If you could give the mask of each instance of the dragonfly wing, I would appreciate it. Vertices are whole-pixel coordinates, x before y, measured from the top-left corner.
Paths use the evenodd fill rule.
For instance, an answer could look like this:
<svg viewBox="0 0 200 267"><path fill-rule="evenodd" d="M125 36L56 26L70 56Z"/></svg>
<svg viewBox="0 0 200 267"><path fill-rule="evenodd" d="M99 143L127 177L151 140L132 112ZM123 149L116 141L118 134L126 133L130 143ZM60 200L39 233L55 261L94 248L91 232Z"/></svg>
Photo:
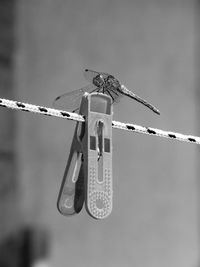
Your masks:
<svg viewBox="0 0 200 267"><path fill-rule="evenodd" d="M65 93L55 98L55 99L53 102L53 106L54 108L58 108L63 110L67 110L74 111L78 110L80 105L81 99L84 93L86 92L90 93L96 90L96 87L92 84L90 84L82 88L72 91Z"/></svg>
<svg viewBox="0 0 200 267"><path fill-rule="evenodd" d="M160 115L160 111L155 107L149 103L145 100L135 94L131 91L126 88L125 86L121 85L121 87L117 90L121 91L121 93L133 99L134 99L139 102L146 106L154 112Z"/></svg>
<svg viewBox="0 0 200 267"><path fill-rule="evenodd" d="M93 79L98 75L101 73L93 70L87 69L85 69L84 72L84 76L88 82L89 81L91 83L93 83Z"/></svg>
<svg viewBox="0 0 200 267"><path fill-rule="evenodd" d="M93 83L93 79L98 75L103 75L104 78L108 77L110 74L102 72L98 72L90 69L85 69L84 72L84 76L88 82L89 81L91 83Z"/></svg>

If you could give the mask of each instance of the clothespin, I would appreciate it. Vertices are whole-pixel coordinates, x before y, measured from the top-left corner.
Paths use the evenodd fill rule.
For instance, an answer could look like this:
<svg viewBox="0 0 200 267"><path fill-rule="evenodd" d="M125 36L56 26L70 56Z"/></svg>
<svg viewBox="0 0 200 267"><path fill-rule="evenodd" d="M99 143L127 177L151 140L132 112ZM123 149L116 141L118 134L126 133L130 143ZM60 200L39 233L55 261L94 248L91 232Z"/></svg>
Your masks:
<svg viewBox="0 0 200 267"><path fill-rule="evenodd" d="M96 219L104 219L112 212L112 198L113 194L112 187L112 101L110 97L104 94L99 93L85 94L82 98L82 100L79 113L85 117L85 122L78 122L76 126L72 143L68 160L58 198L57 206L59 211L64 215L72 215L80 212L84 204L89 215Z"/></svg>

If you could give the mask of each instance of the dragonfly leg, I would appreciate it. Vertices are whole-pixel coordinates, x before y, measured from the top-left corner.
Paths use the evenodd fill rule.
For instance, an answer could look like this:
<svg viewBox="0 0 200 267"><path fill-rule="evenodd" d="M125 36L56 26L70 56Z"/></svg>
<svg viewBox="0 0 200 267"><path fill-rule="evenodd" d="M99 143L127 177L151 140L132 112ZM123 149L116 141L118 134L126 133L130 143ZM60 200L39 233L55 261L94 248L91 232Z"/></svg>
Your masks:
<svg viewBox="0 0 200 267"><path fill-rule="evenodd" d="M92 93L96 91L97 92L99 92L100 88L96 88L94 89L89 93Z"/></svg>
<svg viewBox="0 0 200 267"><path fill-rule="evenodd" d="M120 96L119 95L116 91L115 89L110 88L111 93L112 91L116 96Z"/></svg>
<svg viewBox="0 0 200 267"><path fill-rule="evenodd" d="M110 90L106 90L112 99L114 103L114 99L112 95L109 91Z"/></svg>
<svg viewBox="0 0 200 267"><path fill-rule="evenodd" d="M96 90L97 93L100 93L102 88L103 91L101 92L104 93L104 88L102 87L98 87Z"/></svg>

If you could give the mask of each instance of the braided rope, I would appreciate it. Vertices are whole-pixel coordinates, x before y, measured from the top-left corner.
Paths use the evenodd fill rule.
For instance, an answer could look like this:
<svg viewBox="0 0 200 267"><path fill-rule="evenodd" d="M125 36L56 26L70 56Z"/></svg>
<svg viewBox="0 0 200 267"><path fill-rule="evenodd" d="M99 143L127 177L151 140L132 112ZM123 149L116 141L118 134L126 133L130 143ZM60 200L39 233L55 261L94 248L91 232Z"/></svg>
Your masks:
<svg viewBox="0 0 200 267"><path fill-rule="evenodd" d="M16 101L0 98L0 106L13 109L18 110L35 113L49 116L58 117L66 119L71 120L82 122L86 121L85 120L82 116L76 113L67 112L67 111L60 110L44 107ZM116 121L112 121L112 127L114 128L145 134L151 135L177 140L191 143L200 144L200 137L190 135L186 135L179 133L168 131L166 131L154 128L149 127L145 127L133 124L128 123L124 123Z"/></svg>
<svg viewBox="0 0 200 267"><path fill-rule="evenodd" d="M13 109L18 110L35 113L41 114L49 116L58 117L76 121L84 122L84 118L80 115L76 113L68 112L61 110L54 109L41 106L31 105L33 104L24 103L16 101L5 99L0 98L0 106Z"/></svg>
<svg viewBox="0 0 200 267"><path fill-rule="evenodd" d="M145 127L133 124L128 123L124 123L116 121L113 121L112 124L113 128L118 128L118 129L130 131L139 133L157 136L167 138L174 140L176 140L186 142L200 144L200 137L195 136L191 135L186 135L179 133L168 131L166 131L154 128L149 127Z"/></svg>

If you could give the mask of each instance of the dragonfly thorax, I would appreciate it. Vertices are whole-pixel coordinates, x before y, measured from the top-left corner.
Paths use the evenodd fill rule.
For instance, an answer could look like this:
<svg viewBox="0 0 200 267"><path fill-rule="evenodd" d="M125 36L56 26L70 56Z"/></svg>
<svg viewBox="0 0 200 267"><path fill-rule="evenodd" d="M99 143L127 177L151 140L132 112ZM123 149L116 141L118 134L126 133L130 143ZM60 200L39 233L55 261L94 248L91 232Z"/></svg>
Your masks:
<svg viewBox="0 0 200 267"><path fill-rule="evenodd" d="M108 89L118 89L120 87L120 83L119 82L114 76L110 75L105 79L105 88Z"/></svg>

